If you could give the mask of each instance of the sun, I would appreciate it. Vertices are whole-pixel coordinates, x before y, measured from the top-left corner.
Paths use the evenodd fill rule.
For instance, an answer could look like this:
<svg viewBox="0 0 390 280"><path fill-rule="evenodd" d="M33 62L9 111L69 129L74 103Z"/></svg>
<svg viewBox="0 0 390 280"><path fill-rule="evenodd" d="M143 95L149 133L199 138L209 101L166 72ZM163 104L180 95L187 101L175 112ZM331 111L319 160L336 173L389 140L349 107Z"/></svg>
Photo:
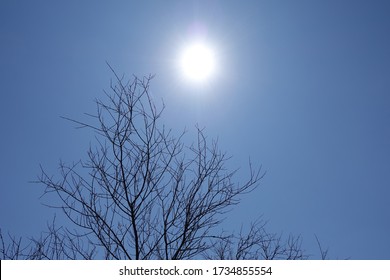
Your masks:
<svg viewBox="0 0 390 280"><path fill-rule="evenodd" d="M202 42L198 42L189 45L182 51L180 59L180 67L182 72L186 79L195 82L205 82L211 78L215 74L216 66L215 56L214 52L211 47L206 44Z"/></svg>

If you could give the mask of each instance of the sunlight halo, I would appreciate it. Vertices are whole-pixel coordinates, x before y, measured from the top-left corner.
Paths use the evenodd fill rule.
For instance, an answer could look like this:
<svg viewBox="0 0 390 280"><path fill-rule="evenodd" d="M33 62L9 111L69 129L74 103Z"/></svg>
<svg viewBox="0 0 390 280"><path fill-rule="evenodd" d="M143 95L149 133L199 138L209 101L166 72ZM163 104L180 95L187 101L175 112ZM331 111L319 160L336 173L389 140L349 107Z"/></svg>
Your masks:
<svg viewBox="0 0 390 280"><path fill-rule="evenodd" d="M186 79L195 82L205 82L211 78L215 73L216 67L215 54L211 47L206 44L202 42L197 42L187 46L182 52L180 58L180 67L182 72Z"/></svg>

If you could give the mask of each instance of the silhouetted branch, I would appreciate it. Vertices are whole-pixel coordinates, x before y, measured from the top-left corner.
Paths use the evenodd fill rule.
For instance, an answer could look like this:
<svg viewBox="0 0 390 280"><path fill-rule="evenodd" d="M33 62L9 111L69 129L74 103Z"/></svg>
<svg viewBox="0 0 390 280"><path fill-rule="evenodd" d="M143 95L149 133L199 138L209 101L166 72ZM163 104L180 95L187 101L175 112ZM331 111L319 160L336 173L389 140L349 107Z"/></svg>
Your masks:
<svg viewBox="0 0 390 280"><path fill-rule="evenodd" d="M322 260L326 260L327 259L328 251L330 249L323 249L319 240L316 234L315 235L316 241L320 251L321 257Z"/></svg>
<svg viewBox="0 0 390 280"><path fill-rule="evenodd" d="M7 246L0 231L2 257L8 259L26 258L34 259L188 259L201 257L223 259L305 259L301 246L301 238L289 236L285 241L281 235L271 234L265 230L265 223L260 220L251 224L247 233L242 228L238 236L224 232L217 234L218 228L231 207L239 203L241 195L252 191L257 187L264 174L260 168L256 169L249 160L249 176L242 184L235 182L236 170L229 170L226 166L230 157L220 151L217 141L207 139L203 129L196 125L196 137L191 145L184 144L184 132L176 136L159 123L165 105L157 106L151 97L149 87L152 76L126 82L113 71L116 81L112 83L110 93L105 92L107 101L96 100L96 114L87 114L93 121L80 121L65 117L63 118L77 124L79 128L88 128L96 133L96 140L87 153L87 160L69 164L59 162L59 177L50 176L42 167L38 181L45 186L44 195L54 195L57 199L47 206L62 210L68 220L72 222L75 228L57 227L55 219L38 239L31 239L27 246L23 248L21 239L11 238Z"/></svg>

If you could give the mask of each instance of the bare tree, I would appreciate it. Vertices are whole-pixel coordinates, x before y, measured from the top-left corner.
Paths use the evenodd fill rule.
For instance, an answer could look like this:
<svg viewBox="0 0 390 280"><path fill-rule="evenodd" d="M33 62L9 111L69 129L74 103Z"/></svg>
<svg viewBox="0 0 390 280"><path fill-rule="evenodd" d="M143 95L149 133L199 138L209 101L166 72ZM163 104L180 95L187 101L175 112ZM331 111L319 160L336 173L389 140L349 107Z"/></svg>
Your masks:
<svg viewBox="0 0 390 280"><path fill-rule="evenodd" d="M250 225L249 230L245 233L242 227L237 237L233 235L229 238L220 240L213 248L213 250L207 251L205 255L204 255L206 259L233 260L252 260L256 259L273 260L281 259L288 260L307 259L308 257L302 249L302 237L290 235L285 239L281 234L271 233L266 230L266 222L259 220Z"/></svg>
<svg viewBox="0 0 390 280"><path fill-rule="evenodd" d="M116 78L109 93L105 92L108 101L96 100L97 114L87 116L93 118L88 123L67 118L82 128L92 129L96 134L96 145L89 148L87 160L71 164L60 163L60 176L56 178L47 174L43 168L38 181L45 186L44 195L54 194L59 203L48 206L61 209L76 227L72 228L56 227L56 223L48 224L48 231L39 238L30 240L29 246L21 248L21 240L13 238L9 246L5 245L3 235L0 234L2 245L1 253L3 258L55 259L188 259L201 257L227 259L275 259L280 258L291 259L304 258L300 245L300 238L291 237L284 243L279 235L266 233L263 223L253 223L246 234L242 232L237 236L220 231L220 225L227 212L240 201L240 196L255 189L264 174L249 163L248 179L241 184L234 182L236 170L230 170L225 166L230 157L219 150L217 141L208 141L203 129L196 127L196 137L192 144L184 145L184 132L177 136L160 124L161 115L165 105L156 106L151 96L149 87L152 76L125 82L113 72Z"/></svg>

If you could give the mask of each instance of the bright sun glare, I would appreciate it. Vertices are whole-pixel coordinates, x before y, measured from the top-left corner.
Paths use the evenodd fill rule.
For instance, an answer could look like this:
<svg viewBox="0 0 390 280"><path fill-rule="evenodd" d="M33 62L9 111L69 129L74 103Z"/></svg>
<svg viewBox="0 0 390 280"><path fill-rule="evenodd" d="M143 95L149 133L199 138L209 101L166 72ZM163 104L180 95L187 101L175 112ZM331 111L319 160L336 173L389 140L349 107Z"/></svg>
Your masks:
<svg viewBox="0 0 390 280"><path fill-rule="evenodd" d="M204 43L194 43L186 48L183 52L180 59L180 65L182 70L185 77L190 80L196 82L205 82L214 74L216 65L215 64L215 56L213 50Z"/></svg>

